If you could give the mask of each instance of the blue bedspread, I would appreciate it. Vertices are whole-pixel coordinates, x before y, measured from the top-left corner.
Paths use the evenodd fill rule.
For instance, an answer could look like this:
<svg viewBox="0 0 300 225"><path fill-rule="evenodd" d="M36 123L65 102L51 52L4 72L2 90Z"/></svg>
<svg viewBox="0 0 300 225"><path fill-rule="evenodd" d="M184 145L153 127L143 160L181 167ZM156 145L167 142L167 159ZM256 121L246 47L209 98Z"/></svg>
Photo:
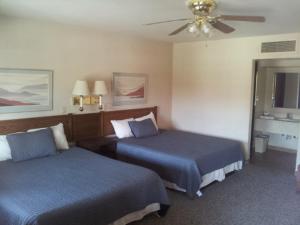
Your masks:
<svg viewBox="0 0 300 225"><path fill-rule="evenodd" d="M238 161L243 161L244 157L241 143L237 141L180 131L162 131L159 135L145 138L130 138L118 140L117 148L118 159L146 167L155 171L164 179L171 182L176 183L179 187L184 188L189 196L194 197L199 189L202 181L202 176L216 170Z"/></svg>
<svg viewBox="0 0 300 225"><path fill-rule="evenodd" d="M11 161L0 162L0 225L103 225L108 224L132 212L143 209L148 205L154 203L159 203L165 205L169 204L168 198L164 187L161 180L157 174L147 169L109 159L84 150L79 148L74 148L70 150L54 156L26 161L15 163Z"/></svg>

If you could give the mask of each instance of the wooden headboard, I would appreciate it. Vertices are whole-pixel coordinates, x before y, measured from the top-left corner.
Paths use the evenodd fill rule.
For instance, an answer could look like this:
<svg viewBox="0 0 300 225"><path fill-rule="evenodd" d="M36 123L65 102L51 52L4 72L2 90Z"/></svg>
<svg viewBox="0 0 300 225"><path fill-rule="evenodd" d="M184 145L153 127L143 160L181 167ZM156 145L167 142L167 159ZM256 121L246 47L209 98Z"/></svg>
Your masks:
<svg viewBox="0 0 300 225"><path fill-rule="evenodd" d="M70 114L66 115L52 116L32 118L21 119L9 120L0 121L0 135L3 135L11 133L20 132L24 132L30 129L40 128L53 126L63 122L66 136L69 141L77 141L88 138L96 137L101 135L101 124L100 117L101 119L100 113L90 113L88 114Z"/></svg>
<svg viewBox="0 0 300 225"><path fill-rule="evenodd" d="M133 109L123 110L109 111L105 111L101 113L101 117L102 125L101 134L104 136L110 135L114 134L114 130L111 124L111 120L121 120L131 118L135 118L144 116L152 112L154 113L156 120L157 118L157 108L156 106L154 107L145 108Z"/></svg>
<svg viewBox="0 0 300 225"><path fill-rule="evenodd" d="M42 117L30 118L22 119L10 120L0 121L0 134L3 135L11 133L20 132L24 132L30 129L40 128L53 126L59 124L59 123L63 123L66 135L68 140L71 141L72 139L72 116L70 115L61 115L57 116L52 116Z"/></svg>
<svg viewBox="0 0 300 225"><path fill-rule="evenodd" d="M26 131L30 129L40 128L53 126L63 122L65 131L68 141L77 141L90 138L101 136L105 136L110 135L115 133L111 124L111 120L120 120L130 118L135 118L144 116L152 112L154 113L156 120L157 118L157 107L149 107L147 108L132 109L124 110L108 111L104 111L100 113L78 114L73 114L53 116L42 117L21 119L9 120L0 121L0 135L18 132L22 132Z"/></svg>

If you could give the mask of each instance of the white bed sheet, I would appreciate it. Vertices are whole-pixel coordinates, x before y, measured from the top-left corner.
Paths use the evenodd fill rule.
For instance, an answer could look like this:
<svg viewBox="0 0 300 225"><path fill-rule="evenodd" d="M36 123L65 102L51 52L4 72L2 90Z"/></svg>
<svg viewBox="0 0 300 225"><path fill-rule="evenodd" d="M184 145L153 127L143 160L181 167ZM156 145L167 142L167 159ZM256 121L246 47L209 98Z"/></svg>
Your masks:
<svg viewBox="0 0 300 225"><path fill-rule="evenodd" d="M147 206L147 207L141 210L128 214L125 216L121 218L110 224L108 225L125 225L130 223L136 221L140 220L144 218L144 216L148 215L148 214L156 212L160 210L160 204L158 203L154 203Z"/></svg>
<svg viewBox="0 0 300 225"><path fill-rule="evenodd" d="M234 171L238 171L242 169L243 167L243 161L238 161L236 162L231 164L226 166L226 167L216 170L210 173L206 174L202 176L202 182L197 193L197 194L200 198L202 195L201 188L202 188L210 184L215 181L223 182L222 181L226 179L226 174L230 173ZM186 190L177 186L176 184L168 181L164 180L164 183L166 187L171 189L183 192L186 192Z"/></svg>

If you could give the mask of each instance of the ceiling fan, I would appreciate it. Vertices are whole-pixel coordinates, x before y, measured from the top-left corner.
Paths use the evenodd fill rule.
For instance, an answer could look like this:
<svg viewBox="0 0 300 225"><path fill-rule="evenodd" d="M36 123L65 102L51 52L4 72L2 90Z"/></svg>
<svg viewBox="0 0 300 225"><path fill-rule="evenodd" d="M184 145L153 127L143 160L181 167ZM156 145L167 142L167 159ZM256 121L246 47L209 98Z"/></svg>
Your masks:
<svg viewBox="0 0 300 225"><path fill-rule="evenodd" d="M210 36L211 32L213 28L218 30L226 34L234 32L236 30L234 28L220 21L235 21L258 22L265 22L265 17L259 16L249 16L227 15L215 15L214 12L217 6L216 0L187 0L186 3L187 7L193 12L194 18L186 18L171 20L157 22L145 24L146 26L153 25L167 23L179 21L188 21L186 24L180 27L168 35L172 36L177 34L187 29L188 32L198 35L202 33L206 35L206 36Z"/></svg>

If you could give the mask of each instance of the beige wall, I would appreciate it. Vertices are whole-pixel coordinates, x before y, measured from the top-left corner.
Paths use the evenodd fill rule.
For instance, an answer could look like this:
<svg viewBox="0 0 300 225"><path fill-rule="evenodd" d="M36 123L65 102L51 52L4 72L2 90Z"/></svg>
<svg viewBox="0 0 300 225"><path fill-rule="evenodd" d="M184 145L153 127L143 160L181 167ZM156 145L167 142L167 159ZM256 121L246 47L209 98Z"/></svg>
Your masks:
<svg viewBox="0 0 300 225"><path fill-rule="evenodd" d="M156 105L159 106L159 124L163 127L168 127L170 123L171 107L171 87L172 65L172 44L168 43L152 41L135 37L127 36L116 33L104 33L91 28L90 29L73 26L65 26L59 24L19 20L10 18L0 18L0 67L9 68L23 68L46 69L54 70L54 110L49 112L7 114L0 114L0 119L4 119L59 114L63 113L78 112L76 107L71 106L71 94L74 83L76 79L86 79L90 81L104 79L110 87L112 72L143 73L149 74L149 96L148 105L152 106ZM106 109L111 109L111 97L106 97L104 101ZM89 107L88 112L96 110L96 107Z"/></svg>
<svg viewBox="0 0 300 225"><path fill-rule="evenodd" d="M50 112L8 114L0 114L0 119L5 119L59 114L64 113L77 112L77 108L71 106L71 92L76 79L100 80L104 79L110 87L113 72L147 73L150 77L149 106L159 105L159 122L162 127L170 126L171 106L172 102L172 118L173 126L180 129L193 131L240 140L247 144L249 137L249 124L251 112L251 92L253 59L300 57L299 50L295 53L259 54L261 41L275 41L296 39L300 40L300 34L295 34L233 39L203 42L183 43L174 44L173 51L173 79L172 75L172 44L168 43L152 41L140 38L73 26L67 26L51 23L28 21L9 18L0 18L0 67L11 68L23 68L46 69L54 70L54 110ZM105 109L111 109L111 99L109 95L105 100ZM97 107L89 107L88 112L95 111Z"/></svg>
<svg viewBox="0 0 300 225"><path fill-rule="evenodd" d="M296 53L276 53L260 54L260 45L262 41L300 40L300 34L289 34L287 35L280 35L222 40L202 42L186 43L179 43L174 45L173 56L173 89L172 112L172 120L174 127L181 129L218 136L240 140L248 146L250 126L252 94L251 92L253 83L253 59L300 57L298 48Z"/></svg>

